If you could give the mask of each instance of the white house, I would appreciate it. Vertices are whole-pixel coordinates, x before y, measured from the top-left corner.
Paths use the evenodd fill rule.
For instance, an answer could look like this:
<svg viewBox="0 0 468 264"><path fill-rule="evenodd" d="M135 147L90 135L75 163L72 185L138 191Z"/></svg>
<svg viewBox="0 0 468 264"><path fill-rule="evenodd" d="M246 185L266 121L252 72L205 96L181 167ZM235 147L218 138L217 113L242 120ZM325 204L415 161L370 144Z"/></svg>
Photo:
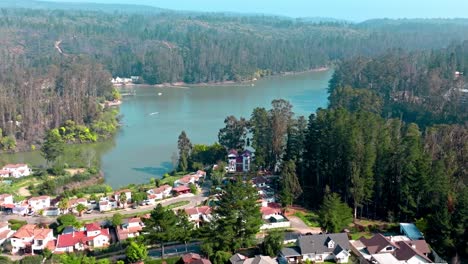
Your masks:
<svg viewBox="0 0 468 264"><path fill-rule="evenodd" d="M11 177L10 176L10 171L6 170L0 170L0 177L5 178Z"/></svg>
<svg viewBox="0 0 468 264"><path fill-rule="evenodd" d="M412 240L406 236L392 236L386 237L381 234L377 234L370 238L361 237L360 239L350 242L351 248L356 255L367 260L372 261L372 260L376 263L382 263L379 261L389 261L390 257L386 254L390 254L399 261L409 264L432 263L428 256L432 252L425 240Z"/></svg>
<svg viewBox="0 0 468 264"><path fill-rule="evenodd" d="M231 173L238 172L248 172L250 169L251 157L252 155L250 151L246 150L240 154L235 150L233 149L229 151L228 156L228 169L227 171Z"/></svg>
<svg viewBox="0 0 468 264"><path fill-rule="evenodd" d="M0 194L0 207L4 207L6 205L12 205L14 204L13 197L11 194Z"/></svg>
<svg viewBox="0 0 468 264"><path fill-rule="evenodd" d="M33 197L28 200L28 204L30 208L34 211L38 211L50 207L50 197L48 196L41 196L37 197Z"/></svg>
<svg viewBox="0 0 468 264"><path fill-rule="evenodd" d="M90 248L100 248L108 246L110 243L110 239L109 230L102 228L99 224L95 223L85 224L85 231L75 231L73 230L69 233L59 235L57 239L57 245L54 252L59 253L69 252L80 251Z"/></svg>
<svg viewBox="0 0 468 264"><path fill-rule="evenodd" d="M207 206L201 206L199 207L186 208L185 211L188 216L189 220L189 221L194 222L197 227L199 227L200 223L207 222L211 221L212 216L211 214L212 210L211 207Z"/></svg>
<svg viewBox="0 0 468 264"><path fill-rule="evenodd" d="M8 222L0 222L0 246L4 244L3 243L15 233L15 231L11 230Z"/></svg>
<svg viewBox="0 0 468 264"><path fill-rule="evenodd" d="M17 231L13 235L11 239L12 253L15 254L20 251L24 251L26 253L33 253L33 255L35 251L41 251L47 248L53 248L55 238L53 236L53 230L46 228L40 228L35 225L29 224L23 226Z"/></svg>
<svg viewBox="0 0 468 264"><path fill-rule="evenodd" d="M149 203L154 204L156 200L160 200L171 196L172 187L169 185L166 184L161 186L147 191L147 198L149 202Z"/></svg>
<svg viewBox="0 0 468 264"><path fill-rule="evenodd" d="M110 211L113 209L112 205L109 201L105 200L101 200L99 203L99 211L103 212Z"/></svg>
<svg viewBox="0 0 468 264"><path fill-rule="evenodd" d="M7 172L8 171L10 176L16 178L18 178L31 175L32 173L31 169L29 168L27 164L6 164L2 169L2 177L5 177L5 172Z"/></svg>
<svg viewBox="0 0 468 264"><path fill-rule="evenodd" d="M142 218L136 217L135 218L131 218L126 220L121 226L117 227L117 232L118 238L120 241L125 239L130 238L136 237L140 235L140 233L144 226L144 224L141 219Z"/></svg>
<svg viewBox="0 0 468 264"><path fill-rule="evenodd" d="M132 199L132 194L131 190L127 189L123 189L125 190L116 191L114 194L114 198L119 204L120 202L120 197L123 195L121 194L125 194L126 199L126 203L130 203Z"/></svg>

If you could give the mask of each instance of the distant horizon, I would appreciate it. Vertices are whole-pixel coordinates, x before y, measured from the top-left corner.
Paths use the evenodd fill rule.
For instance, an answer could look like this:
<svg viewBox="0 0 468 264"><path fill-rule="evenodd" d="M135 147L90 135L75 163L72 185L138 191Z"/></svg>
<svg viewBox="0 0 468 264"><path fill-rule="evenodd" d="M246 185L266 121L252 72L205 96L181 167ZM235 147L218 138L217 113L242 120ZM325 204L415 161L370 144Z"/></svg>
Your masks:
<svg viewBox="0 0 468 264"><path fill-rule="evenodd" d="M329 0L325 1L317 0L299 0L277 1L273 4L271 0L243 0L231 1L209 0L173 0L169 1L165 0L37 0L49 2L89 3L112 4L143 5L178 11L211 12L249 14L259 14L275 16L283 16L293 18L330 18L340 20L347 20L353 22L359 22L372 19L432 19L445 19L468 18L468 1L464 0L447 0L443 1L433 0L426 1L422 0L395 0L391 1L357 0L350 1L344 0Z"/></svg>

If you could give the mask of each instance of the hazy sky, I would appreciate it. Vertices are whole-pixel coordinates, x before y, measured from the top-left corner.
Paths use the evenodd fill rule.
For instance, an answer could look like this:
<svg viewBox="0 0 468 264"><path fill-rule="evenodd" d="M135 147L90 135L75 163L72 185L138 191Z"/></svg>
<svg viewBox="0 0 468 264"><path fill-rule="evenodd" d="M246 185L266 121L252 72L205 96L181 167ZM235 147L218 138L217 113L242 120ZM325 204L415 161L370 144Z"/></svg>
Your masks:
<svg viewBox="0 0 468 264"><path fill-rule="evenodd" d="M372 18L401 18L405 17L410 18L439 18L468 17L468 0L52 0L56 1L81 2L115 3L142 4L178 10L209 11L226 11L248 13L261 13L281 15L296 17L329 17L359 21Z"/></svg>

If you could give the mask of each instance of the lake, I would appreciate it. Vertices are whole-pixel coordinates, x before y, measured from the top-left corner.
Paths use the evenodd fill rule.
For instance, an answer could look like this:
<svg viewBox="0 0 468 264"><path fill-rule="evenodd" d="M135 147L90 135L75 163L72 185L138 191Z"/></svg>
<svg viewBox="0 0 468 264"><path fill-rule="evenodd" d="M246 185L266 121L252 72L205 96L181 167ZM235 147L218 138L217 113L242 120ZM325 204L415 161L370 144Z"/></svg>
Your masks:
<svg viewBox="0 0 468 264"><path fill-rule="evenodd" d="M78 154L68 154L81 156L94 155L100 157L101 168L105 175L106 183L116 188L133 183L139 183L148 182L151 177L157 178L173 169L171 158L177 152L177 140L181 131L185 130L192 144L211 144L217 141L218 130L224 126L223 122L226 116L231 115L248 118L254 108L259 106L269 109L271 100L281 98L291 101L296 116L302 115L308 116L318 108L327 106L327 86L333 72L329 71L313 72L293 75L269 77L255 82L254 86L249 83L226 85L194 86L183 88L146 86L142 85L131 87L137 93L133 96L124 97L123 103L120 107L123 125L118 134L110 141L101 143L77 146ZM2 155L4 160L38 164L44 162L37 151L10 155Z"/></svg>

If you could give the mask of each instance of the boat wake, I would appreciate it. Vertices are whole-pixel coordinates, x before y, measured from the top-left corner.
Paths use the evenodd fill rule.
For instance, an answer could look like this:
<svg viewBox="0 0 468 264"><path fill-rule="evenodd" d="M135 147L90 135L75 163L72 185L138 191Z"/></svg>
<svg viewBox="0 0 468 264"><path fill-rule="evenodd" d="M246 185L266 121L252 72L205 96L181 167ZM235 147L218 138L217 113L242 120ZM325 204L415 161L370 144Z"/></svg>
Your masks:
<svg viewBox="0 0 468 264"><path fill-rule="evenodd" d="M149 114L150 116L159 114L159 112L154 112Z"/></svg>

